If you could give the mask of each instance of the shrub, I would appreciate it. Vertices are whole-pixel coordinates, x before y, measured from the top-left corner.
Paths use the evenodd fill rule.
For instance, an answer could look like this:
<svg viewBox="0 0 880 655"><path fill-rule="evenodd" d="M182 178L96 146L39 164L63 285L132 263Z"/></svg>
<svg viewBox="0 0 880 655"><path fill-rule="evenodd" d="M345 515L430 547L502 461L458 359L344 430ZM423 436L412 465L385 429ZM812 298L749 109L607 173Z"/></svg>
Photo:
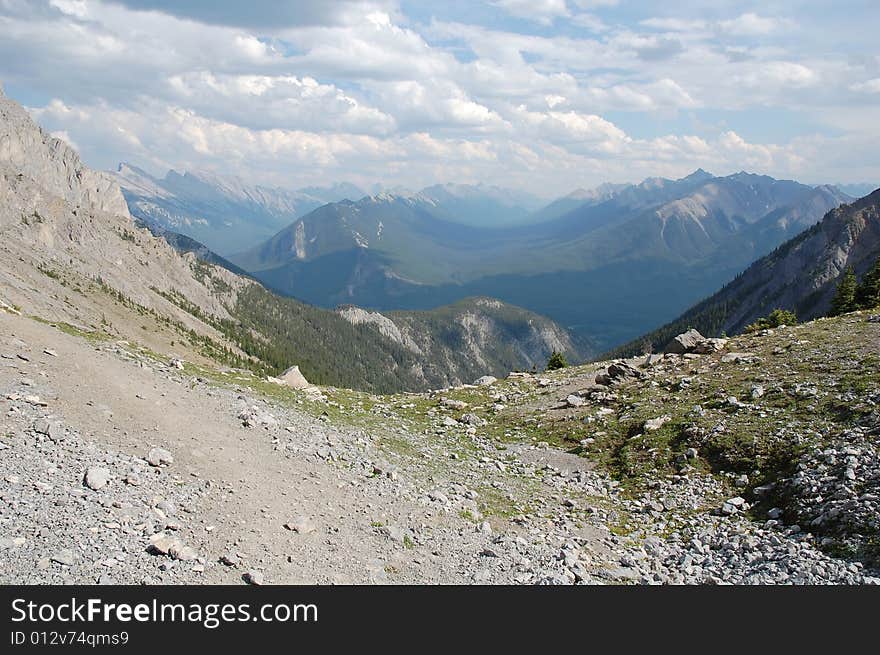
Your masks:
<svg viewBox="0 0 880 655"><path fill-rule="evenodd" d="M792 325L797 324L798 320L794 312L777 308L772 311L768 316L759 319L754 323L745 328L746 332L752 332L764 329L775 328L785 325Z"/></svg>
<svg viewBox="0 0 880 655"><path fill-rule="evenodd" d="M853 311L857 309L856 296L857 286L856 277L852 267L848 267L842 276L835 295L832 301L829 316L836 316Z"/></svg>
<svg viewBox="0 0 880 655"><path fill-rule="evenodd" d="M862 280L858 285L855 291L855 300L858 309L872 309L880 305L880 259L879 257L870 270L864 276Z"/></svg>
<svg viewBox="0 0 880 655"><path fill-rule="evenodd" d="M568 363L563 353L557 351L553 351L548 360L545 370L549 371L561 369L567 367Z"/></svg>

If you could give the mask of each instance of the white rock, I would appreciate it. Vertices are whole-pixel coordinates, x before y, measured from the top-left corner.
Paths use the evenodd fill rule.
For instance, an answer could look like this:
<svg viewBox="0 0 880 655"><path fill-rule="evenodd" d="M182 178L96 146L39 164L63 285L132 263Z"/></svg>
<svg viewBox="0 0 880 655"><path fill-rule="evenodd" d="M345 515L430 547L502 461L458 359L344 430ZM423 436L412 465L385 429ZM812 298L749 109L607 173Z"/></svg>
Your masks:
<svg viewBox="0 0 880 655"><path fill-rule="evenodd" d="M150 450L145 460L151 465L156 467L169 465L173 463L174 459L171 453L165 449L156 447Z"/></svg>
<svg viewBox="0 0 880 655"><path fill-rule="evenodd" d="M111 479L111 473L107 468L91 467L86 471L84 482L89 488L96 491L107 485Z"/></svg>
<svg viewBox="0 0 880 655"><path fill-rule="evenodd" d="M308 534L316 532L317 528L309 517L301 515L296 517L284 524L285 528L299 534Z"/></svg>

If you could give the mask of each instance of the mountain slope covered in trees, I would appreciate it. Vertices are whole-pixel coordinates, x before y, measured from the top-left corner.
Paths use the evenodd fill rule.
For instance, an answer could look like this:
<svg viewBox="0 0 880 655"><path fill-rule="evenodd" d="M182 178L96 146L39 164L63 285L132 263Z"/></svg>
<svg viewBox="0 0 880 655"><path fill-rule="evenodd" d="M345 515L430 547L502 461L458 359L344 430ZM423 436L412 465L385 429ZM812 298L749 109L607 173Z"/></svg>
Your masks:
<svg viewBox="0 0 880 655"><path fill-rule="evenodd" d="M695 305L673 321L612 352L614 356L632 354L644 349L660 349L677 334L692 326L707 336L737 333L760 317L778 308L794 312L798 319L807 320L828 314L840 280L844 271L851 267L854 279L862 277L872 268L880 255L880 188L872 193L850 204L843 205L827 213L821 221L757 261L716 293Z"/></svg>

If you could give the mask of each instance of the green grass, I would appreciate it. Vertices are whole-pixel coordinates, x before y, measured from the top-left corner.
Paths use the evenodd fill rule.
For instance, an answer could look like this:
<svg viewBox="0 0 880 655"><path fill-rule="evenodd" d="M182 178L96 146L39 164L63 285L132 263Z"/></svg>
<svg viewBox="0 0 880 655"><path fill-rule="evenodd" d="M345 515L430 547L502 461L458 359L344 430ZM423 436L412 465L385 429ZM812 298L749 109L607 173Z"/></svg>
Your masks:
<svg viewBox="0 0 880 655"><path fill-rule="evenodd" d="M107 341L112 339L112 336L104 332L87 330L77 327L65 322L50 321L41 317L32 315L28 317L37 322L53 327L66 334L77 337L83 338L92 343L98 343Z"/></svg>

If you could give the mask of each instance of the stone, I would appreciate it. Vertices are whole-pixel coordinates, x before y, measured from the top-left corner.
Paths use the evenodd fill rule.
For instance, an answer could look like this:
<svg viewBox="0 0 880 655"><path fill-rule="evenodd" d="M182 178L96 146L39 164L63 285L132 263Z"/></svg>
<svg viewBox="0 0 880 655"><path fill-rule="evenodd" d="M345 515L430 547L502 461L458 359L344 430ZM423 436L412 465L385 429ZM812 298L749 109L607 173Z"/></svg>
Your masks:
<svg viewBox="0 0 880 655"><path fill-rule="evenodd" d="M380 530L381 533L396 543L406 544L411 538L410 532L397 526L389 525L391 526L383 526Z"/></svg>
<svg viewBox="0 0 880 655"><path fill-rule="evenodd" d="M477 386L490 386L496 382L497 382L497 378L488 374L477 379L474 383Z"/></svg>
<svg viewBox="0 0 880 655"><path fill-rule="evenodd" d="M192 548L183 544L184 543L178 541L178 542L171 545L168 554L175 559L181 561L191 561L197 559L197 552Z"/></svg>
<svg viewBox="0 0 880 655"><path fill-rule="evenodd" d="M245 427L263 427L268 428L277 427L279 424L278 420L272 415L256 406L252 406L243 410L237 415Z"/></svg>
<svg viewBox="0 0 880 655"><path fill-rule="evenodd" d="M178 538L163 532L152 535L149 539L149 543L148 550L154 554L167 555L173 555L173 552L177 552L183 548L183 544Z"/></svg>
<svg viewBox="0 0 880 655"><path fill-rule="evenodd" d="M289 530L304 535L313 533L317 531L317 528L310 518L306 516L300 515L289 521L284 524L284 527Z"/></svg>
<svg viewBox="0 0 880 655"><path fill-rule="evenodd" d="M173 463L174 459L172 454L166 449L156 447L151 449L147 454L146 461L153 467L167 466Z"/></svg>
<svg viewBox="0 0 880 655"><path fill-rule="evenodd" d="M698 341L693 347L692 352L698 354L709 354L721 351L726 347L728 340L721 338L708 338Z"/></svg>
<svg viewBox="0 0 880 655"><path fill-rule="evenodd" d="M283 385L296 389L303 389L311 386L310 384L301 372L298 365L294 365L289 368L277 378Z"/></svg>
<svg viewBox="0 0 880 655"><path fill-rule="evenodd" d="M582 397L573 394L566 397L565 401L568 406L573 408L580 407L584 405L586 401Z"/></svg>
<svg viewBox="0 0 880 655"><path fill-rule="evenodd" d="M264 584L264 575L261 571L255 570L248 570L243 576L244 581L252 585L258 586Z"/></svg>
<svg viewBox="0 0 880 655"><path fill-rule="evenodd" d="M606 386L619 383L629 379L639 379L644 377L644 373L625 361L611 363L604 371L597 373L595 380L597 384Z"/></svg>
<svg viewBox="0 0 880 655"><path fill-rule="evenodd" d="M101 489L109 483L112 477L110 472L107 468L92 467L87 470L84 479L85 485L91 489L96 491Z"/></svg>
<svg viewBox="0 0 880 655"><path fill-rule="evenodd" d="M721 357L721 363L753 363L757 358L753 353L739 352L730 352L732 353L727 353Z"/></svg>
<svg viewBox="0 0 880 655"><path fill-rule="evenodd" d="M59 422L46 419L38 419L34 424L33 430L39 434L47 436L54 441L60 440L64 434L64 426Z"/></svg>
<svg viewBox="0 0 880 655"><path fill-rule="evenodd" d="M473 413L468 413L461 416L460 422L469 425L479 427L485 426L487 423L487 421Z"/></svg>
<svg viewBox="0 0 880 655"><path fill-rule="evenodd" d="M660 417L648 420L644 424L643 429L647 431L655 431L660 429L664 425L672 420L672 417L668 415L665 415Z"/></svg>
<svg viewBox="0 0 880 655"><path fill-rule="evenodd" d="M664 349L664 353L677 354L681 354L693 352L696 346L706 339L696 330L692 328L687 331L676 336Z"/></svg>
<svg viewBox="0 0 880 655"><path fill-rule="evenodd" d="M76 561L76 554L70 549L62 549L56 553L51 557L51 561L66 566L72 566Z"/></svg>

